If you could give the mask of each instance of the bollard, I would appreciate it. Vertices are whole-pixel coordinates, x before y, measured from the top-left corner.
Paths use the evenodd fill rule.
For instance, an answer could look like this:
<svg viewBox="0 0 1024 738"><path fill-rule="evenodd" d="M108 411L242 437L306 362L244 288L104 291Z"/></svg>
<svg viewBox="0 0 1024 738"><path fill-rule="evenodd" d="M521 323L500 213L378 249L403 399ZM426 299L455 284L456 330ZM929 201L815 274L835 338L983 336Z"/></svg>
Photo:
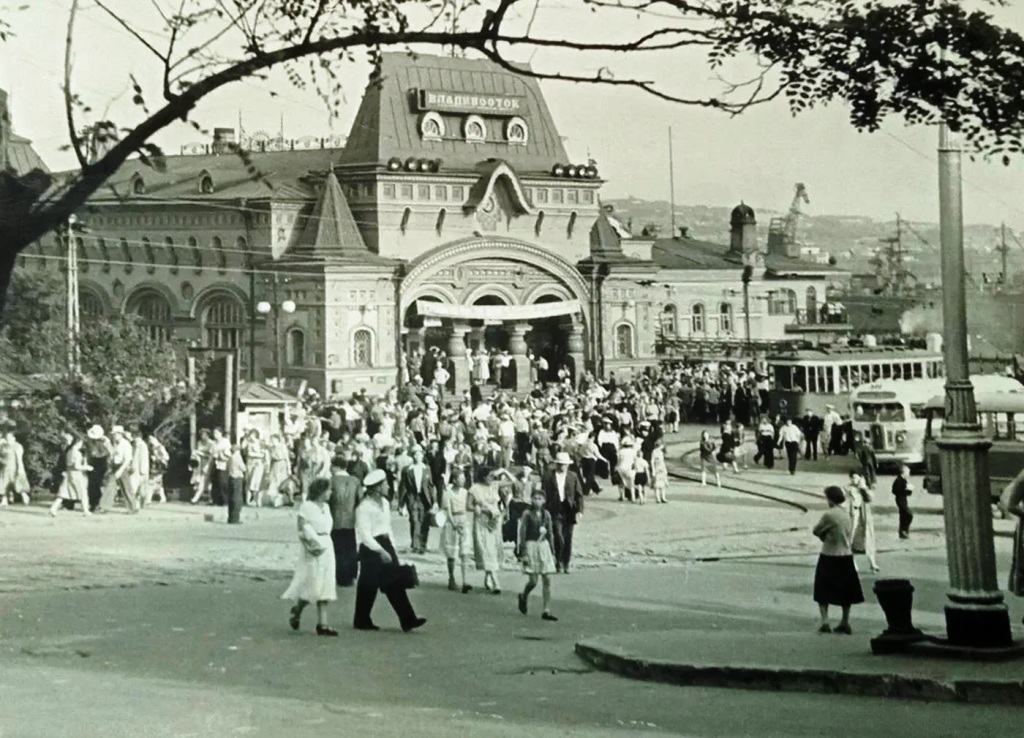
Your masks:
<svg viewBox="0 0 1024 738"><path fill-rule="evenodd" d="M873 587L877 600L886 617L888 627L881 635L871 641L872 651L877 654L891 653L901 650L910 644L925 640L926 636L913 625L912 618L913 594L914 588L910 581L905 579L882 579L876 581Z"/></svg>

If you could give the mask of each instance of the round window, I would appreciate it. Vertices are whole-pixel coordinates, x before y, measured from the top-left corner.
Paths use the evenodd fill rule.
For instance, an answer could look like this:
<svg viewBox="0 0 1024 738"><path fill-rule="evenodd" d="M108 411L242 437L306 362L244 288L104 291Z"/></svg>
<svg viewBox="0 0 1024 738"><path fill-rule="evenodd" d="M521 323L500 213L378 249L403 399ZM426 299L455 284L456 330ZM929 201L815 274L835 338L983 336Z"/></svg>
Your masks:
<svg viewBox="0 0 1024 738"><path fill-rule="evenodd" d="M528 126L523 118L515 117L508 120L505 126L505 137L510 143L525 144L528 139Z"/></svg>

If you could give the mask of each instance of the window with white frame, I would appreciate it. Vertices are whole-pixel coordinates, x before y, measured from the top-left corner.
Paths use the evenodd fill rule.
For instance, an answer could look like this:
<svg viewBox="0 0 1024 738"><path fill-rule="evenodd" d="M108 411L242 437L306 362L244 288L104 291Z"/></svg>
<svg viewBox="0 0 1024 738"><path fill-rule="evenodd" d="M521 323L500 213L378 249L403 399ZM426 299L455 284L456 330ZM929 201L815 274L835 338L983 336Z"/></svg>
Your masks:
<svg viewBox="0 0 1024 738"><path fill-rule="evenodd" d="M663 334L668 337L674 337L678 335L678 311L675 304L669 304L664 307L661 323Z"/></svg>
<svg viewBox="0 0 1024 738"><path fill-rule="evenodd" d="M706 332L707 326L707 317L704 303L695 303L691 309L691 333L702 333Z"/></svg>
<svg viewBox="0 0 1024 738"><path fill-rule="evenodd" d="M286 362L292 366L305 366L306 347L305 342L305 332L299 328L292 328L287 332L286 349Z"/></svg>
<svg viewBox="0 0 1024 738"><path fill-rule="evenodd" d="M247 321L244 305L237 299L232 296L224 295L218 295L210 300L202 314L203 333L206 347L213 348L239 348Z"/></svg>
<svg viewBox="0 0 1024 738"><path fill-rule="evenodd" d="M373 366L373 340L371 331L369 329L361 328L354 332L352 341L353 353L353 366L360 368L369 368Z"/></svg>
<svg viewBox="0 0 1024 738"><path fill-rule="evenodd" d="M617 326L615 331L616 347L616 354L617 358L634 358L634 337L632 324L624 323Z"/></svg>
<svg viewBox="0 0 1024 738"><path fill-rule="evenodd" d="M719 328L722 333L731 333L733 330L733 308L732 303L724 302L719 305Z"/></svg>

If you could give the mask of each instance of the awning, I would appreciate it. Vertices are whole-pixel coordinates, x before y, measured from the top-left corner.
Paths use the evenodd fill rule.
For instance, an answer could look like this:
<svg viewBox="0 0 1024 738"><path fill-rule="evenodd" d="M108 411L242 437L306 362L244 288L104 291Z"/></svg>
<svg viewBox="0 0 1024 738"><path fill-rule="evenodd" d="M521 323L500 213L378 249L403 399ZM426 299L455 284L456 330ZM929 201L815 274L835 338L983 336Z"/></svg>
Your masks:
<svg viewBox="0 0 1024 738"><path fill-rule="evenodd" d="M417 313L422 317L444 318L458 320L522 321L578 314L582 309L579 300L573 300L513 306L505 305L455 305L423 300L416 300Z"/></svg>

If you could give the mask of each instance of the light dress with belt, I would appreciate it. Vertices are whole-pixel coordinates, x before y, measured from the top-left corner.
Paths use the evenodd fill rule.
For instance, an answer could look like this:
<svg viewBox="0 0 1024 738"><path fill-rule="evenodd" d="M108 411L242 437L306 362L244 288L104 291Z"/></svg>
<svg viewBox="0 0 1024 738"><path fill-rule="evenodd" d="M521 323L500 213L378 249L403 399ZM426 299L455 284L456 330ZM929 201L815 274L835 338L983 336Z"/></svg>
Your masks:
<svg viewBox="0 0 1024 738"><path fill-rule="evenodd" d="M292 600L303 600L308 602L331 601L336 600L336 575L334 550L330 534L333 526L333 520L327 503L307 500L299 506L298 515L304 522L300 534L300 551L291 583L285 592L281 595L281 599ZM313 556L301 542L303 538L315 540L322 550L318 555Z"/></svg>
<svg viewBox="0 0 1024 738"><path fill-rule="evenodd" d="M501 569L501 506L499 492L489 483L476 483L469 488L467 508L473 512L473 537L475 566L477 570L496 571Z"/></svg>

